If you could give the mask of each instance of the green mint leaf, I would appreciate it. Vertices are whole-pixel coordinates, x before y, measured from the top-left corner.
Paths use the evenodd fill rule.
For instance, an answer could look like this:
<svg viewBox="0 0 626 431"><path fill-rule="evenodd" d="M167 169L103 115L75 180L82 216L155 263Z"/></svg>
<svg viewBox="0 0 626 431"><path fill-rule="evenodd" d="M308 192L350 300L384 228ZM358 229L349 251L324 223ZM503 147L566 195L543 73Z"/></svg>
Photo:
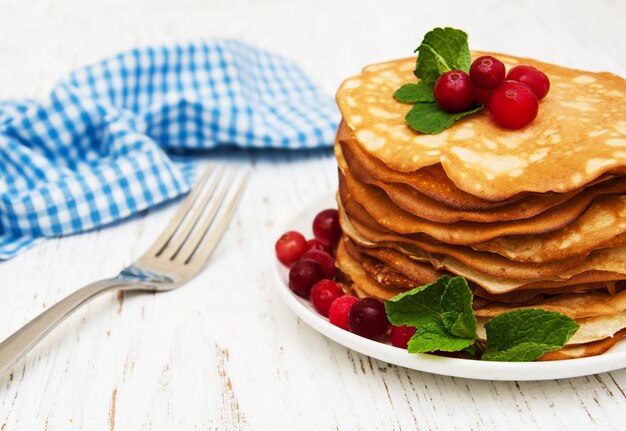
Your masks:
<svg viewBox="0 0 626 431"><path fill-rule="evenodd" d="M485 325L487 336L485 352L482 357L483 360L500 361L533 361L548 352L562 348L580 326L573 319L559 313L529 308L503 313L489 320Z"/></svg>
<svg viewBox="0 0 626 431"><path fill-rule="evenodd" d="M447 71L459 69L468 72L471 64L471 58L468 43L468 35L461 30L447 27L445 28L436 28L427 33L419 46L415 51L419 52L414 73L419 80L417 84L406 84L399 88L394 94L395 99L403 103L411 103L416 104L406 115L405 120L411 128L422 133L436 134L451 126L457 120L465 116L479 111L483 107L477 107L462 113L450 114L443 111L435 101L433 89L438 78ZM463 326L463 321L457 323Z"/></svg>
<svg viewBox="0 0 626 431"><path fill-rule="evenodd" d="M432 88L428 87L421 81L416 84L405 84L396 91L393 96L399 101L403 103L410 103L412 104L420 102L434 102L435 100L433 90Z"/></svg>
<svg viewBox="0 0 626 431"><path fill-rule="evenodd" d="M454 335L466 338L476 338L476 319L472 307L473 296L469 288L465 279L461 277L456 277L449 280L448 285L441 298L441 307L445 310L442 314L442 319L447 329Z"/></svg>
<svg viewBox="0 0 626 431"><path fill-rule="evenodd" d="M444 28L436 28L427 33L424 37L420 45L415 51L419 52L414 73L425 85L432 88L440 75L450 70L463 70L468 72L471 64L471 58L468 43L468 37L466 33L457 29L448 27Z"/></svg>
<svg viewBox="0 0 626 431"><path fill-rule="evenodd" d="M436 281L396 296L385 302L386 311L390 322L395 325L406 325L415 327L416 331L408 345L408 351L412 353L429 352L437 350L448 351L457 351L465 349L473 345L476 338L476 320L472 308L472 301L473 297L465 279L460 277L443 276Z"/></svg>
<svg viewBox="0 0 626 431"><path fill-rule="evenodd" d="M426 322L416 329L416 332L408 342L407 351L410 353L423 353L437 351L457 352L470 347L474 344L473 340L451 336L440 323L433 319L432 321Z"/></svg>
<svg viewBox="0 0 626 431"><path fill-rule="evenodd" d="M418 103L406 114L405 119L410 128L420 132L431 134L436 134L451 126L454 122L466 116L480 111L484 107L481 105L470 110L459 113L450 113L443 111L437 103Z"/></svg>

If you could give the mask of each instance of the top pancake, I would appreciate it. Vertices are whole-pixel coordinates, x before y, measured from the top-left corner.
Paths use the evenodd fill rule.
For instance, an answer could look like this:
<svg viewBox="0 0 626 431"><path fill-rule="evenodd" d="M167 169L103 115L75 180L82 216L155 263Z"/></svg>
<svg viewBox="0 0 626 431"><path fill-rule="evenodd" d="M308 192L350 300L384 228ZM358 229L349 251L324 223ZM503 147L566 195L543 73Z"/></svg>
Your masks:
<svg viewBox="0 0 626 431"><path fill-rule="evenodd" d="M368 153L396 171L411 172L429 166L441 164L446 174L459 189L487 200L500 201L524 192L567 192L581 187L605 173L626 173L626 117L623 112L623 101L626 96L626 80L610 73L585 72L531 60L498 54L494 54L509 68L517 64L527 64L537 67L547 74L551 82L550 94L541 101L537 119L521 130L505 130L496 125L486 110L464 118L439 134L429 135L414 131L406 125L404 117L412 106L398 102L393 97L393 92L403 84L417 82L412 72L415 66L415 58L396 60L366 67L361 74L345 80L337 93L337 102L345 122L354 133L360 146ZM477 57L485 53L474 53Z"/></svg>

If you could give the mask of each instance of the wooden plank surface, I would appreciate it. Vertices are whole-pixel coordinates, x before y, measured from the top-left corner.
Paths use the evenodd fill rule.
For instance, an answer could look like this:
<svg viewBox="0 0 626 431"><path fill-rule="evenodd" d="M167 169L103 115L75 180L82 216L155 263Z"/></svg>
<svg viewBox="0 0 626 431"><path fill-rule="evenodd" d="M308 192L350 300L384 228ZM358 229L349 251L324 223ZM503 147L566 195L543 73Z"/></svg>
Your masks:
<svg viewBox="0 0 626 431"><path fill-rule="evenodd" d="M0 430L32 430L311 429L447 430L452 429L622 429L626 407L626 369L589 377L541 382L487 382L437 376L396 367L353 352L326 339L295 317L275 295L272 274L273 244L281 228L297 210L321 194L332 194L337 186L335 163L330 150L306 153L231 151L210 154L205 157L250 168L252 180L233 222L204 274L183 288L165 294L132 294L99 298L67 320L0 381ZM137 45L210 36L237 37L295 58L328 93L367 63L410 55L425 31L440 24L466 29L473 48L511 53L589 70L607 70L626 76L626 51L623 46L626 4L618 1L530 1L514 4L496 1L453 2L304 1L271 0L93 1L46 0L26 2L0 1L0 98L41 97L68 70ZM168 205L107 229L45 242L0 266L0 338L4 338L41 311L87 282L111 275L140 255L171 217L176 205Z"/></svg>

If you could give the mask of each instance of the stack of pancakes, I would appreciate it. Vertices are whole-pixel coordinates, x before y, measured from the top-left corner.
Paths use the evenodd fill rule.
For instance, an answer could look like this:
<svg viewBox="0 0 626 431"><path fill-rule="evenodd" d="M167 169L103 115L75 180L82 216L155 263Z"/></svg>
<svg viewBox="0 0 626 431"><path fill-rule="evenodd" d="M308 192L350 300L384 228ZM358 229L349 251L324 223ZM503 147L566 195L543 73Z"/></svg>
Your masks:
<svg viewBox="0 0 626 431"><path fill-rule="evenodd" d="M343 82L336 97L343 119L337 134L335 152L339 167L339 191L337 197L344 234L337 251L337 264L346 288L359 296L372 296L383 300L432 281L444 274L465 276L474 294L474 308L480 324L501 313L524 307L541 308L566 314L582 326L562 350L545 355L542 359L573 358L603 353L626 334L626 117L623 113L626 81L614 74L585 72L524 59L496 54L509 68L517 64L530 64L545 72L551 80L550 94L541 103L537 119L523 130L511 131L497 127L486 110L461 120L436 136L417 133L407 126L403 117L412 106L395 101L392 93L403 84L414 82L415 59L403 59L365 67L362 73Z"/></svg>

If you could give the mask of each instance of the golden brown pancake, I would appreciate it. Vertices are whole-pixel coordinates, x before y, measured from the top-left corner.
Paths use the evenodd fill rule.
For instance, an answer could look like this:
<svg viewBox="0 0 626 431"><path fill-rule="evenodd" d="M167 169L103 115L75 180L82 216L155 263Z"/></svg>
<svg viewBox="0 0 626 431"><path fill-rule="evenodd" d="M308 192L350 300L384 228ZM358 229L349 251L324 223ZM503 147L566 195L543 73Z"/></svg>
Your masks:
<svg viewBox="0 0 626 431"><path fill-rule="evenodd" d="M373 258L386 267L385 272L395 271L413 280L417 281L420 286L435 280L443 273L431 267L429 272L423 270L429 267L427 263L418 261L392 248L378 247L362 247L348 239L345 244L348 251L354 258L360 262L359 258L354 256L353 248L360 256L366 255ZM488 303L493 303L497 306L509 303L519 303L537 302L537 296L541 300L545 299L546 295L542 293L541 288L529 289L520 289L498 294L490 293L470 281L470 286L475 295L488 301L475 306L482 309ZM616 287L614 282L601 282L597 283L588 283L559 287L553 287L545 292L551 295L567 293L576 293L594 291L614 294L621 291L624 287Z"/></svg>
<svg viewBox="0 0 626 431"><path fill-rule="evenodd" d="M583 266L575 266L569 273L565 271L559 273L553 277L534 277L530 274L522 272L523 268L507 266L502 260L500 267L492 267L484 263L486 259L492 257L487 254L463 256L472 266L448 255L433 253L424 250L418 245L433 246L405 236L401 237L399 241L397 236L381 234L370 229L354 220L348 218L339 200L341 225L345 234L358 245L367 248L386 247L403 253L416 260L427 261L436 269L445 270L474 282L491 294L499 294L520 289L539 289L543 291L568 286L616 281L626 279L625 271L621 255L615 256L597 255L592 262L588 262ZM507 278L500 274L512 272L527 278ZM454 247L438 243L438 247ZM544 272L539 266L532 270ZM588 269L592 265L597 265L597 269ZM463 251L462 247L456 247L458 251ZM619 273L609 269L618 269ZM548 270L555 270L554 266ZM518 261L515 265L521 265ZM603 249L596 252L601 253Z"/></svg>
<svg viewBox="0 0 626 431"><path fill-rule="evenodd" d="M539 68L551 78L550 94L541 101L540 115L530 124L521 130L505 130L496 125L486 110L458 121L448 129L433 136L416 132L407 127L404 117L412 105L400 103L393 98L393 92L403 84L416 82L413 73L415 58L409 58L368 66L358 75L344 81L337 94L337 102L345 122L354 133L361 148L393 170L401 172L415 172L423 168L440 164L446 175L459 189L486 200L499 201L527 192L568 192L584 186L605 173L623 174L626 170L626 121L623 114L623 102L626 95L626 80L611 73L598 73L576 70L528 59L496 54L508 68L523 63ZM473 53L476 57L485 53Z"/></svg>
<svg viewBox="0 0 626 431"><path fill-rule="evenodd" d="M496 202L489 201L472 195L460 189L447 177L445 172L439 164L425 167L413 172L404 173L396 171L388 167L381 161L371 156L358 145L351 130L341 122L337 136L337 144L334 149L340 166L344 159L356 177L365 182L379 181L389 183L407 184L424 195L454 208L469 210L481 210L501 207L522 198L522 195L502 201Z"/></svg>
<svg viewBox="0 0 626 431"><path fill-rule="evenodd" d="M593 188L580 194L577 199L571 199L536 216L527 219L485 223L468 222L446 223L434 222L414 215L397 206L382 189L359 182L348 171L340 173L340 193L349 194L354 200L366 208L368 212L377 223L386 229L401 234L423 233L439 241L450 244L471 245L483 243L504 236L545 234L559 230L573 223L586 212L594 197ZM607 196L596 206L595 219L600 225L604 223L603 219L609 216L618 218L622 212L626 213L626 199L620 196ZM626 190L626 181L614 182L614 188L606 188L607 192L622 193ZM626 227L626 223L617 226L618 230L613 236L623 232Z"/></svg>
<svg viewBox="0 0 626 431"><path fill-rule="evenodd" d="M466 265L491 275L506 278L530 280L540 278L554 277L565 278L565 274L575 275L585 271L597 270L626 273L626 248L618 247L597 250L586 256L561 260L540 263L512 261L496 253L478 251L471 248L429 240L422 236L400 235L383 228L370 218L364 208L349 197L342 194L340 189L342 211L347 215L353 228L365 239L376 244L388 244L392 243L401 244L404 251L410 251L416 248L427 253L451 257Z"/></svg>
<svg viewBox="0 0 626 431"><path fill-rule="evenodd" d="M587 357L596 356L604 353L614 346L619 341L624 337L626 337L626 329L624 329L615 334L611 337L601 340L585 344L567 346L561 349L551 352L546 353L537 360L541 361L547 361L573 359Z"/></svg>
<svg viewBox="0 0 626 431"><path fill-rule="evenodd" d="M387 248L367 248L361 247L354 243L347 235L343 235L342 241L346 250L352 257L360 262L363 255L369 256L388 267L387 272L392 270L417 283L418 286L424 285L434 281L446 273L435 269L427 262L420 262L403 254Z"/></svg>
<svg viewBox="0 0 626 431"><path fill-rule="evenodd" d="M372 297L383 301L391 298L400 293L397 289L389 289L369 277L357 260L350 256L346 249L344 240L340 240L336 252L336 264L343 274L350 278L352 285L349 287L355 292L358 297Z"/></svg>
<svg viewBox="0 0 626 431"><path fill-rule="evenodd" d="M588 317L574 320L580 327L569 340L566 345L575 345L584 344L606 339L613 336L626 328L626 312L622 312L611 315ZM479 339L483 341L486 340L486 331L484 325L490 319L483 317L477 317L477 334Z"/></svg>
<svg viewBox="0 0 626 431"><path fill-rule="evenodd" d="M513 260L539 263L547 261L559 260L575 256L585 256L594 249L620 246L626 244L626 195L601 197L596 200L581 217L571 224L557 231L544 235L516 236L497 238L482 244L476 244L471 247L478 250L494 252Z"/></svg>
<svg viewBox="0 0 626 431"><path fill-rule="evenodd" d="M409 173L400 173L392 170L378 160L373 158L360 148L351 132L343 122L339 126L335 147L335 153L338 164L343 171L348 171L359 181L382 188L397 205L411 213L435 221L450 223L462 220L484 222L521 219L531 217L567 200L583 190L583 187L567 193L522 194L504 201L496 202L483 200L458 189L447 177L438 164ZM604 177L598 182L603 182L609 177Z"/></svg>
<svg viewBox="0 0 626 431"><path fill-rule="evenodd" d="M540 308L548 311L552 311L567 315L574 319L578 319L587 317L613 315L620 313L626 310L626 290L623 290L615 294L595 291L576 293L570 293L562 294L546 298L531 305L525 306L489 303L480 308L475 310L476 316L487 317L494 317L505 312L521 308Z"/></svg>

